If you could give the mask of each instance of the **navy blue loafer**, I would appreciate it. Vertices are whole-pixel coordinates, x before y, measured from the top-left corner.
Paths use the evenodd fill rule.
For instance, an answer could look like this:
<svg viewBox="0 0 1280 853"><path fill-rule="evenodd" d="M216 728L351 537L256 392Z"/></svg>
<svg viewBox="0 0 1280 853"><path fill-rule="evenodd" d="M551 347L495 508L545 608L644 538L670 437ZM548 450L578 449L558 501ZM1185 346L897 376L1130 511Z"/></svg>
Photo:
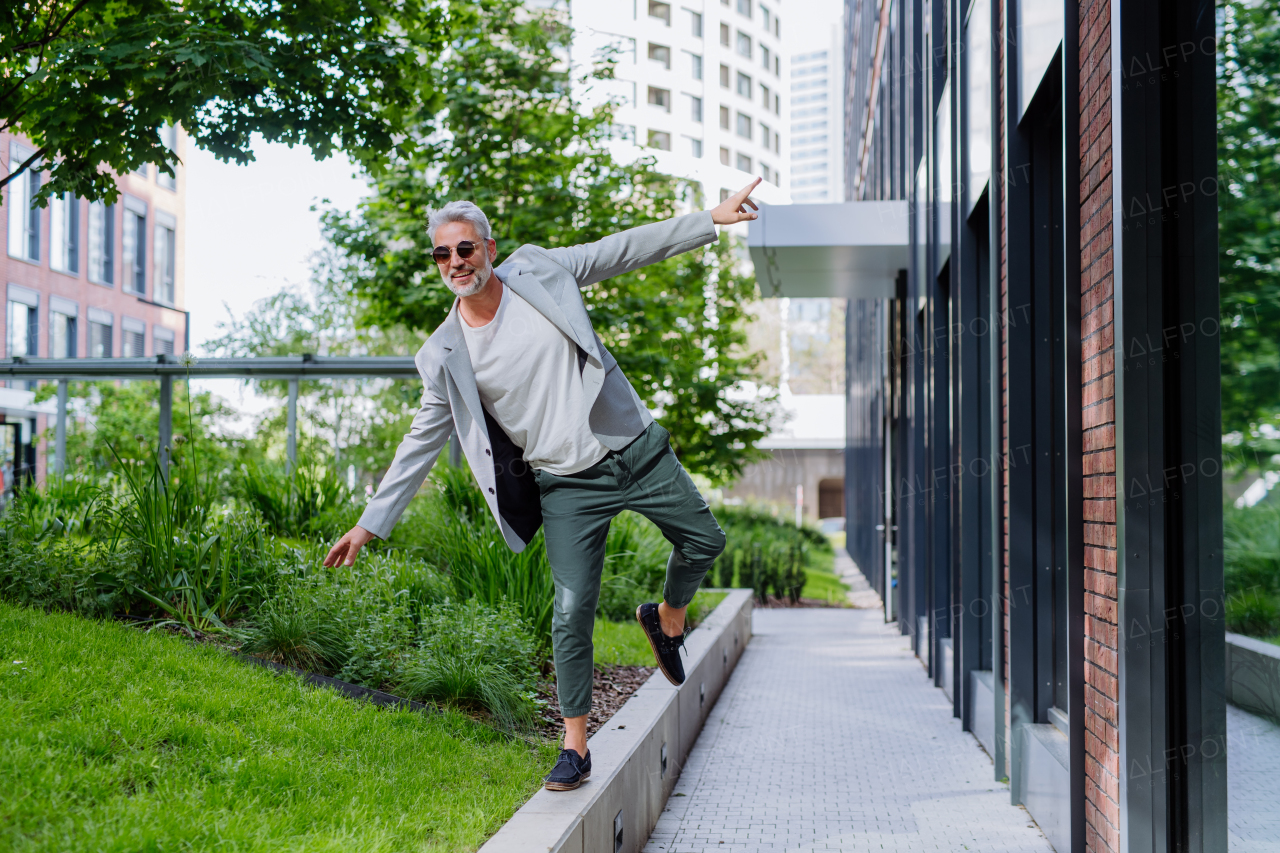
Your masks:
<svg viewBox="0 0 1280 853"><path fill-rule="evenodd" d="M585 757L580 757L576 751L568 749L562 749L555 765L552 770L544 779L544 787L549 790L556 791L564 791L573 790L579 787L581 783L589 778L591 773L591 761L589 749Z"/></svg>
<svg viewBox="0 0 1280 853"><path fill-rule="evenodd" d="M685 674L680 652L685 640L685 633L671 638L662 631L657 603L644 603L637 608L636 616L648 639L660 669L668 680L677 687L685 682Z"/></svg>

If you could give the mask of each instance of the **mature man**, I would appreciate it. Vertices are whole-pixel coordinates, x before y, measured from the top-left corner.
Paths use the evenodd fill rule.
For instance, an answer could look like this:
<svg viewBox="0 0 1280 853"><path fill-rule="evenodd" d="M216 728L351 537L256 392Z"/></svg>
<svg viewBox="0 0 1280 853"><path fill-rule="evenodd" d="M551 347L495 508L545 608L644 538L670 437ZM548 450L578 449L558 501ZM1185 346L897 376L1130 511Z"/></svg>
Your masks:
<svg viewBox="0 0 1280 853"><path fill-rule="evenodd" d="M386 538L420 487L453 430L507 543L516 553L524 549L541 525L555 585L552 634L558 693L565 726L564 749L544 784L551 790L572 790L591 774L586 732L593 682L592 633L610 520L626 508L652 520L672 544L662 603L641 605L637 612L664 676L678 686L685 678L680 658L686 610L705 574L724 547L724 534L669 446L669 435L653 418L591 326L579 289L716 241L716 227L757 218L749 194L759 179L715 208L625 231L586 245L548 249L525 244L494 269L497 250L486 215L471 202L456 201L431 214L427 228L443 280L458 297L452 311L415 356L425 387L422 405L359 524L341 538L326 556L325 565L352 564L360 548L375 537Z"/></svg>

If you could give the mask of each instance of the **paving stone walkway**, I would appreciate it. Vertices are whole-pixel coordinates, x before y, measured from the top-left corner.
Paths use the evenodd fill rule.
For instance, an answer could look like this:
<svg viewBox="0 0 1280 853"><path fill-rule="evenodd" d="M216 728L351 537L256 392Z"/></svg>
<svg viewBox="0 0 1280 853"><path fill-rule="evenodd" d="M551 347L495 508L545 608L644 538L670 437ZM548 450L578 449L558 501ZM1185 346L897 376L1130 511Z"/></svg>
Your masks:
<svg viewBox="0 0 1280 853"><path fill-rule="evenodd" d="M1227 711L1228 754L1228 821L1230 853L1280 853L1280 726L1228 704Z"/></svg>
<svg viewBox="0 0 1280 853"><path fill-rule="evenodd" d="M1010 805L1007 786L992 781L992 763L972 735L962 731L943 692L934 688L903 637L884 625L879 609L756 610L753 637L694 748L662 816L644 849L645 853L805 853L809 851L999 851L1033 853L1052 849L1024 809Z"/></svg>

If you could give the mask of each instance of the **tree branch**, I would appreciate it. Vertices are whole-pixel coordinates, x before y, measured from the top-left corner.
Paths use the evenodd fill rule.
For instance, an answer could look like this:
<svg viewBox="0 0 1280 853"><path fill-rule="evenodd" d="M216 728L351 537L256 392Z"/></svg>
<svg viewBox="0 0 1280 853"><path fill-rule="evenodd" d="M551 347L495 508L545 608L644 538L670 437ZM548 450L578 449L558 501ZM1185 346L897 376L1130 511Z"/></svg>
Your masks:
<svg viewBox="0 0 1280 853"><path fill-rule="evenodd" d="M82 10L89 0L81 0L77 3L53 32L47 34L42 38L15 45L10 49L15 53L37 47L45 47L52 41L58 38L67 24Z"/></svg>
<svg viewBox="0 0 1280 853"><path fill-rule="evenodd" d="M47 152L47 147L42 147L33 154L15 170L10 171L10 173L0 180L0 189L9 184L12 180L20 175L29 168L32 164L43 156Z"/></svg>

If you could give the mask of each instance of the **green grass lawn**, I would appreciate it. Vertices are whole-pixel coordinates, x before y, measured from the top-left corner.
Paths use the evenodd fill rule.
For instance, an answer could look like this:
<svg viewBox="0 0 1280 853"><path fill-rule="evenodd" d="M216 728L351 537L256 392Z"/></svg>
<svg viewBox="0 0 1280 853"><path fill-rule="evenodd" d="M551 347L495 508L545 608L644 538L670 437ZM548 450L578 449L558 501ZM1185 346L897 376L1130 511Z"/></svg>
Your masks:
<svg viewBox="0 0 1280 853"><path fill-rule="evenodd" d="M654 655L641 627L637 621L613 622L597 618L593 633L594 661L596 666L655 666ZM689 611L689 619L695 624L705 619L726 596L726 594L701 590L696 594Z"/></svg>
<svg viewBox="0 0 1280 853"><path fill-rule="evenodd" d="M16 851L473 851L531 795L554 759L554 749L506 739L456 713L429 714L383 710L235 661L214 648L194 646L176 637L0 604L0 849Z"/></svg>
<svg viewBox="0 0 1280 853"><path fill-rule="evenodd" d="M810 598L837 604L844 604L848 588L834 573L834 552L811 550L808 555L807 580L801 594L802 598Z"/></svg>

